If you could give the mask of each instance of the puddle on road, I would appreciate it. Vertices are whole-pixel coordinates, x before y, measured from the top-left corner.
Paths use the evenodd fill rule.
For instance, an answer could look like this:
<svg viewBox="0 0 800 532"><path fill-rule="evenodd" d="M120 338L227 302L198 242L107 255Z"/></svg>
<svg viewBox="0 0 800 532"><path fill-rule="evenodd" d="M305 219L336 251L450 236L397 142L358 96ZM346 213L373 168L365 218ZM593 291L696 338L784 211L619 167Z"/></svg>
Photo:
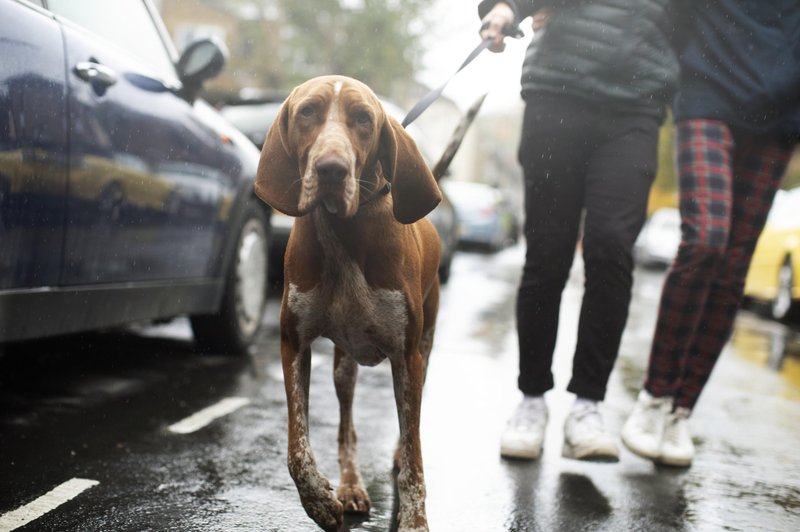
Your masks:
<svg viewBox="0 0 800 532"><path fill-rule="evenodd" d="M760 320L750 312L740 312L735 327L730 343L731 350L738 357L750 363L776 371L785 385L779 392L783 398L800 401L800 331L782 324Z"/></svg>

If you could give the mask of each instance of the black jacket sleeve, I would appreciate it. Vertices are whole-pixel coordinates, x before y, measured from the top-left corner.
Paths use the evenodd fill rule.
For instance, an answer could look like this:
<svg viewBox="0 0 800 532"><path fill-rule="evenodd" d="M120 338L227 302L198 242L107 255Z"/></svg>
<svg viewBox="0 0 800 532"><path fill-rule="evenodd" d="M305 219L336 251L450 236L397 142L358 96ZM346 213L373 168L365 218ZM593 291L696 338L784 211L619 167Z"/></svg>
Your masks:
<svg viewBox="0 0 800 532"><path fill-rule="evenodd" d="M479 16L482 20L497 3L504 2L509 5L514 12L517 24L525 18L530 16L540 9L547 7L557 9L572 4L578 3L584 0L482 0L479 4L478 8Z"/></svg>

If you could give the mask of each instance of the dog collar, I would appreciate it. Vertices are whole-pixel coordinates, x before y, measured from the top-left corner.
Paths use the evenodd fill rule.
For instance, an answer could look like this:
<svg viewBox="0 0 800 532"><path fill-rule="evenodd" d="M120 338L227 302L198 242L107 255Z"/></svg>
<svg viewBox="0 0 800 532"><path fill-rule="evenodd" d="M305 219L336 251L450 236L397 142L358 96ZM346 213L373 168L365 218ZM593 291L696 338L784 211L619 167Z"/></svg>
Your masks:
<svg viewBox="0 0 800 532"><path fill-rule="evenodd" d="M391 183L387 181L380 189L370 196L362 200L359 205L362 206L370 202L379 197L389 194L391 191Z"/></svg>

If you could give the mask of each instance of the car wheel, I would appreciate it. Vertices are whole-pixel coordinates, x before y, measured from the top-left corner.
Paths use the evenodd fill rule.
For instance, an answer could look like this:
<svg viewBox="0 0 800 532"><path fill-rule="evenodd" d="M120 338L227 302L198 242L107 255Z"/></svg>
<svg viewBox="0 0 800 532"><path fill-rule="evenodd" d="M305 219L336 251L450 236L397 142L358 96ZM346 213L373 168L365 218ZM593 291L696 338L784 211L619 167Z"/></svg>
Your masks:
<svg viewBox="0 0 800 532"><path fill-rule="evenodd" d="M520 231L518 224L515 221L512 225L510 236L510 243L512 246L518 244L519 241Z"/></svg>
<svg viewBox="0 0 800 532"><path fill-rule="evenodd" d="M247 203L244 216L238 230L235 234L236 246L226 278L225 290L220 310L217 314L192 316L191 322L197 344L205 351L209 351L244 354L255 339L260 329L265 310L268 276L268 259L267 218L263 210L254 203Z"/></svg>
<svg viewBox="0 0 800 532"><path fill-rule="evenodd" d="M0 176L0 229L4 228L4 218L3 213L6 209L5 202L9 196L10 186L7 180Z"/></svg>
<svg viewBox="0 0 800 532"><path fill-rule="evenodd" d="M778 272L778 281L777 292L775 297L771 304L771 314L774 319L784 321L790 319L793 315L797 313L797 305L793 298L794 274L790 258L787 258Z"/></svg>
<svg viewBox="0 0 800 532"><path fill-rule="evenodd" d="M446 257L442 257L442 261L440 264L438 271L440 284L445 284L449 281L452 262L452 255Z"/></svg>

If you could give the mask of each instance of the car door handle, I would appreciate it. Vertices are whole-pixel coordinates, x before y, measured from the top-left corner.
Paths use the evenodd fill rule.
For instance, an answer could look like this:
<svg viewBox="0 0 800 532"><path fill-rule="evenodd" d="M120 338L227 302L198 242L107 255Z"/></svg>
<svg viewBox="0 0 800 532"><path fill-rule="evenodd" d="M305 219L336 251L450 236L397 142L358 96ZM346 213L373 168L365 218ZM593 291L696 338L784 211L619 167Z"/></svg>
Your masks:
<svg viewBox="0 0 800 532"><path fill-rule="evenodd" d="M114 70L93 61L79 62L74 68L75 73L83 80L92 83L97 83L106 87L113 85L117 82L117 76Z"/></svg>

